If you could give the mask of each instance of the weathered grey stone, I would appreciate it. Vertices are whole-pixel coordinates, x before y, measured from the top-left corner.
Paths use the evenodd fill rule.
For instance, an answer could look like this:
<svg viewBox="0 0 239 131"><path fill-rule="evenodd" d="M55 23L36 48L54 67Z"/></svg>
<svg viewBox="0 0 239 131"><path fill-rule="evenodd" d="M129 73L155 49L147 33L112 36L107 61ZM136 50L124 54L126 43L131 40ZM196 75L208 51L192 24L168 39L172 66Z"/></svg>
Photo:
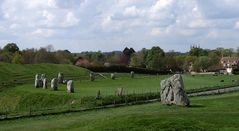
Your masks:
<svg viewBox="0 0 239 131"><path fill-rule="evenodd" d="M115 95L122 97L123 95L123 88L118 88L117 90L117 94Z"/></svg>
<svg viewBox="0 0 239 131"><path fill-rule="evenodd" d="M182 75L177 74L165 80L162 80L160 84L161 84L161 89L160 93L161 97L161 102L164 104L174 104L184 106L189 106L190 104L190 102L185 91L184 92L184 87L183 80L181 76Z"/></svg>
<svg viewBox="0 0 239 131"><path fill-rule="evenodd" d="M43 89L47 89L47 78L45 78L41 81L43 81Z"/></svg>
<svg viewBox="0 0 239 131"><path fill-rule="evenodd" d="M74 93L74 85L73 80L69 80L67 83L67 92L70 93Z"/></svg>
<svg viewBox="0 0 239 131"><path fill-rule="evenodd" d="M100 99L101 98L101 94L99 89L96 94L96 99Z"/></svg>
<svg viewBox="0 0 239 131"><path fill-rule="evenodd" d="M41 78L42 80L47 77L46 76L45 74L41 74Z"/></svg>
<svg viewBox="0 0 239 131"><path fill-rule="evenodd" d="M114 80L115 80L116 77L114 73L111 73L111 79Z"/></svg>
<svg viewBox="0 0 239 131"><path fill-rule="evenodd" d="M54 90L58 90L57 79L55 78L54 77L51 81L51 88Z"/></svg>
<svg viewBox="0 0 239 131"><path fill-rule="evenodd" d="M94 72L90 72L90 81L94 81L95 79L95 73Z"/></svg>
<svg viewBox="0 0 239 131"><path fill-rule="evenodd" d="M131 78L134 78L134 71L132 71L130 72Z"/></svg>
<svg viewBox="0 0 239 131"><path fill-rule="evenodd" d="M60 72L59 74L58 72L58 83L59 83L63 84L64 76L64 74Z"/></svg>
<svg viewBox="0 0 239 131"><path fill-rule="evenodd" d="M37 88L41 87L40 86L40 76L41 75L37 74L35 76L35 82L34 86Z"/></svg>
<svg viewBox="0 0 239 131"><path fill-rule="evenodd" d="M67 84L68 80L63 80L63 83L61 84Z"/></svg>

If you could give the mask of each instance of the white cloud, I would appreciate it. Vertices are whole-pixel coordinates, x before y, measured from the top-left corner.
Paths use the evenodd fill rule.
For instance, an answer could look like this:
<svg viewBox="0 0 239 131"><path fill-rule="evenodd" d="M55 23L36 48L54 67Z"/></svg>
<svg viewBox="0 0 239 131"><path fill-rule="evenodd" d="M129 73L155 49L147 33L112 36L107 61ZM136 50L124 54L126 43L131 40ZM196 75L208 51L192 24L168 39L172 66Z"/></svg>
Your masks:
<svg viewBox="0 0 239 131"><path fill-rule="evenodd" d="M153 36L157 36L161 34L162 33L160 28L153 28L151 31L151 35Z"/></svg>
<svg viewBox="0 0 239 131"><path fill-rule="evenodd" d="M55 0L29 0L31 1L27 0L29 1L26 0L24 3L27 7L28 8L32 9L41 8L56 8L57 7L56 2Z"/></svg>
<svg viewBox="0 0 239 131"><path fill-rule="evenodd" d="M70 40L75 42L74 45L81 44L80 42L88 44L93 44L97 41L99 41L99 46L90 45L95 48L91 50L100 50L105 41L112 50L117 49L121 44L120 42L125 41L131 43L137 42L136 46L141 47L147 46L144 43L150 43L147 45L153 45L153 43L158 41L167 42L166 46L171 44L180 43L191 43L187 41L194 41L197 39L206 38L205 43L207 43L207 39L220 38L228 39L238 41L239 39L233 35L234 32L238 33L239 27L239 8L237 0L223 0L219 2L212 0L208 0L204 1L200 0L144 0L112 0L108 1L90 0L6 0L2 0L0 3L0 40L16 41L20 41L23 43L40 43L52 44L52 41L59 44L53 46L62 47L66 41ZM35 37L35 41L29 38L29 36ZM112 45L108 43L116 43L117 46ZM78 46L81 47L88 47L84 46ZM27 45L21 46L26 47Z"/></svg>
<svg viewBox="0 0 239 131"><path fill-rule="evenodd" d="M215 30L209 30L209 31L207 35L208 38L217 38L219 35L218 31L214 29Z"/></svg>
<svg viewBox="0 0 239 131"><path fill-rule="evenodd" d="M31 32L31 35L34 37L50 37L54 35L55 33L55 31L51 29L36 29L35 31Z"/></svg>
<svg viewBox="0 0 239 131"><path fill-rule="evenodd" d="M79 20L75 15L73 12L68 12L66 15L66 19L63 24L64 27L68 27L75 26L79 24Z"/></svg>
<svg viewBox="0 0 239 131"><path fill-rule="evenodd" d="M125 16L130 16L134 17L142 14L143 12L135 7L136 6L133 6L129 7L125 8L125 9L123 13Z"/></svg>
<svg viewBox="0 0 239 131"><path fill-rule="evenodd" d="M211 22L207 20L203 19L199 19L197 20L193 20L189 23L189 27L192 28L204 28L210 26Z"/></svg>
<svg viewBox="0 0 239 131"><path fill-rule="evenodd" d="M234 26L235 29L239 29L239 21L237 21Z"/></svg>
<svg viewBox="0 0 239 131"><path fill-rule="evenodd" d="M156 13L162 10L166 9L172 4L172 0L158 0L155 5L152 6L151 11L152 12Z"/></svg>

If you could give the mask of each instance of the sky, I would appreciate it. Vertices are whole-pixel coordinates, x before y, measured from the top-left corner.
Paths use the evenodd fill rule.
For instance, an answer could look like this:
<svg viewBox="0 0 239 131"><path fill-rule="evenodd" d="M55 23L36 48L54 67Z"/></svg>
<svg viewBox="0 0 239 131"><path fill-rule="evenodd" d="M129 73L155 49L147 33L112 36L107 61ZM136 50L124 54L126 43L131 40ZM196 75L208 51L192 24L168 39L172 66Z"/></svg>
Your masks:
<svg viewBox="0 0 239 131"><path fill-rule="evenodd" d="M3 47L7 43L12 42L16 43L21 49L46 47L48 45L53 45L54 49L66 49L72 52L91 51L105 51L122 50L126 47L133 47L136 51L145 48L150 48L153 46L159 46L166 51L174 50L175 51L185 52L189 50L191 45L201 45L199 47L213 49L218 47L231 48L235 48L239 47L239 0L151 0L0 0L0 47Z"/></svg>

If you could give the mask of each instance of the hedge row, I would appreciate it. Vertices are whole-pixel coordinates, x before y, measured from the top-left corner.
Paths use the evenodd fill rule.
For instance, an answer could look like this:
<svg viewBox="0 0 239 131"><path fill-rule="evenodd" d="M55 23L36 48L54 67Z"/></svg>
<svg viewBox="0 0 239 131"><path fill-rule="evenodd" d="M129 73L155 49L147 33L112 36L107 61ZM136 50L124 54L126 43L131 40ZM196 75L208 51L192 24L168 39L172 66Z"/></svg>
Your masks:
<svg viewBox="0 0 239 131"><path fill-rule="evenodd" d="M232 73L238 75L239 75L239 68L235 68L237 69L234 69Z"/></svg>
<svg viewBox="0 0 239 131"><path fill-rule="evenodd" d="M130 67L123 65L113 65L109 66L82 66L80 67L86 68L92 71L97 72L113 72L124 73L128 73L132 71L133 71L138 74L158 74L162 75L166 74L170 74L172 72L165 70L156 70L144 68Z"/></svg>

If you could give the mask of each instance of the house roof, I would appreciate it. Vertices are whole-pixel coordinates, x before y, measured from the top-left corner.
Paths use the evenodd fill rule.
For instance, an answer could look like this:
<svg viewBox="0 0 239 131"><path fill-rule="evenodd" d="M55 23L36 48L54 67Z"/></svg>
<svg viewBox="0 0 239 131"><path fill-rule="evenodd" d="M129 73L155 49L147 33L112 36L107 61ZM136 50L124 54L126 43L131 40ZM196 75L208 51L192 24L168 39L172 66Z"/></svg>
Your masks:
<svg viewBox="0 0 239 131"><path fill-rule="evenodd" d="M223 57L222 56L221 61L230 62L236 62L234 61L239 62L239 57Z"/></svg>

